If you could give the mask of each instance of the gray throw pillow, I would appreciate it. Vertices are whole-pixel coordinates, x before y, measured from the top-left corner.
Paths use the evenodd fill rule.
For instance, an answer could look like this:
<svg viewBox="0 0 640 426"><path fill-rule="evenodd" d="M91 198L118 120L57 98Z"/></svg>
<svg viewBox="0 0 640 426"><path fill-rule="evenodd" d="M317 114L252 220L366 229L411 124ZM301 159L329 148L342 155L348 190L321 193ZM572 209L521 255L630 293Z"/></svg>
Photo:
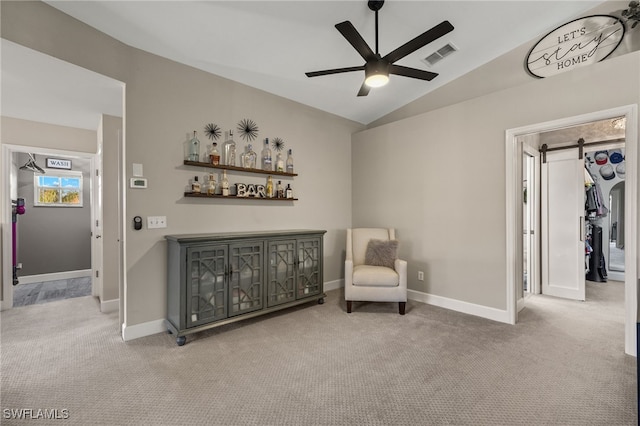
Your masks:
<svg viewBox="0 0 640 426"><path fill-rule="evenodd" d="M373 266L385 266L393 269L396 258L397 260L398 240L383 240L371 239L368 244L365 255L365 264Z"/></svg>

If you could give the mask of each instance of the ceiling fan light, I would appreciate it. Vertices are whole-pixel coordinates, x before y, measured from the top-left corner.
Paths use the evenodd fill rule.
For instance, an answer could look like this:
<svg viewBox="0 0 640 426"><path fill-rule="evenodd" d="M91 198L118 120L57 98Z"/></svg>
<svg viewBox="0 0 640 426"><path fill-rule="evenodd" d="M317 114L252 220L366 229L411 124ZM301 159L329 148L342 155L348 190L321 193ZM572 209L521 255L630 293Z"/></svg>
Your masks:
<svg viewBox="0 0 640 426"><path fill-rule="evenodd" d="M370 87L380 87L385 85L388 83L389 79L388 75L386 75L381 73L379 74L374 74L367 76L365 80L365 84Z"/></svg>
<svg viewBox="0 0 640 426"><path fill-rule="evenodd" d="M383 86L387 84L389 80L389 65L381 61L376 61L367 63L365 67L365 84L370 87L379 87Z"/></svg>

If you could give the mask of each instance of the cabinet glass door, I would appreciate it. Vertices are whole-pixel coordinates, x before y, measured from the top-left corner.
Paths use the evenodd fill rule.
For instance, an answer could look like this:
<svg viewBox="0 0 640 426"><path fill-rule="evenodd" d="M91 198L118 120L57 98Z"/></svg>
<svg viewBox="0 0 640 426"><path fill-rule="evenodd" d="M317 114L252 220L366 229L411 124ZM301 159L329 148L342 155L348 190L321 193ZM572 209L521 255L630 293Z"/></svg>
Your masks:
<svg viewBox="0 0 640 426"><path fill-rule="evenodd" d="M230 245L229 294L229 316L261 309L263 305L263 278L264 274L263 241L250 241Z"/></svg>
<svg viewBox="0 0 640 426"><path fill-rule="evenodd" d="M188 283L187 288L187 326L189 327L210 322L211 321L227 317L226 305L225 267L227 262L227 246L207 246L203 247L192 247L187 250Z"/></svg>
<svg viewBox="0 0 640 426"><path fill-rule="evenodd" d="M307 239L301 239L297 241L298 262L297 283L297 299L319 294L321 287L321 273L320 269L321 243L320 238L311 238Z"/></svg>
<svg viewBox="0 0 640 426"><path fill-rule="evenodd" d="M295 280L296 276L295 271L296 240L281 240L277 241L268 241L268 289L267 304L269 307L295 300Z"/></svg>

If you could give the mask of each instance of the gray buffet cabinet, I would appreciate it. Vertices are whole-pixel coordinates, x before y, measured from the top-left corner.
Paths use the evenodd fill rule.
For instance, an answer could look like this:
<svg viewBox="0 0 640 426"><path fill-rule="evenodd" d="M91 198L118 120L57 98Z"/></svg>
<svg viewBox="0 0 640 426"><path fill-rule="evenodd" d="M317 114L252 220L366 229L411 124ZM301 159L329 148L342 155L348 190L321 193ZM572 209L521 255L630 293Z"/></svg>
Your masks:
<svg viewBox="0 0 640 426"><path fill-rule="evenodd" d="M166 324L169 332L175 335L177 344L182 347L186 341L186 335L313 301L324 304L323 275L323 240L324 230L287 230L281 231L175 235L167 235L168 247L167 314Z"/></svg>

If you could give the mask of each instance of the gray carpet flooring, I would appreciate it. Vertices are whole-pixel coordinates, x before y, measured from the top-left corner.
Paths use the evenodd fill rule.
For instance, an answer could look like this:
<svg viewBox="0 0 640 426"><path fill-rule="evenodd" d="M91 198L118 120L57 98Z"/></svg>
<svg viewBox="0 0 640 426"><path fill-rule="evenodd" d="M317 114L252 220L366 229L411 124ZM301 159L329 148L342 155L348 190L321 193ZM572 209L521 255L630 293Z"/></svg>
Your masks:
<svg viewBox="0 0 640 426"><path fill-rule="evenodd" d="M44 303L66 299L91 295L91 288L92 282L91 277L79 277L69 279L48 281L23 284L19 284L13 288L13 306L16 307Z"/></svg>
<svg viewBox="0 0 640 426"><path fill-rule="evenodd" d="M406 316L397 315L397 304L355 303L353 314L347 314L341 289L328 292L325 305L310 304L189 336L185 346L178 347L173 336L163 333L127 342L118 337L118 313L100 314L95 298L84 297L28 306L1 313L1 386L2 424L26 424L30 421L7 419L5 409L65 409L69 419L52 421L34 420L33 424L126 425L626 425L637 424L636 359L624 354L623 283L587 283L587 302L576 302L541 296L531 296L515 327L409 300Z"/></svg>

